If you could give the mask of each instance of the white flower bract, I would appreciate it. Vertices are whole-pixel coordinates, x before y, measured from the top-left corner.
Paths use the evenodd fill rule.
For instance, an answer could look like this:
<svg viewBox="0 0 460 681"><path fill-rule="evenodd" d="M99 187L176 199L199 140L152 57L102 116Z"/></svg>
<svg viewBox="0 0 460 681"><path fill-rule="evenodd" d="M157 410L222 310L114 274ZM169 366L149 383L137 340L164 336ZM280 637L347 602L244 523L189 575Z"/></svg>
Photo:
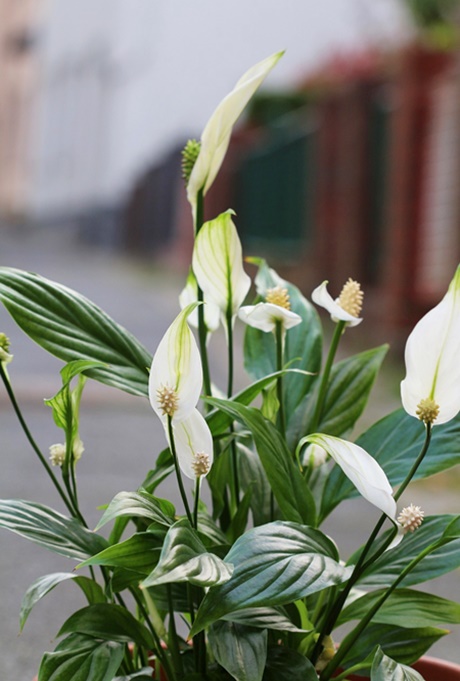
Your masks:
<svg viewBox="0 0 460 681"><path fill-rule="evenodd" d="M243 322L251 326L266 332L271 332L275 330L277 322L281 322L283 329L289 329L301 323L302 319L299 315L287 309L275 304L261 302L252 306L244 306L239 309L238 316Z"/></svg>
<svg viewBox="0 0 460 681"><path fill-rule="evenodd" d="M213 458L213 441L211 432L206 421L199 411L194 409L188 417L173 425L173 436L179 465L183 473L189 478L194 480L197 476L197 470L200 470L197 464L203 465L207 463L207 469L205 473L202 469L201 476L206 476L212 466ZM169 435L166 428L166 434L169 442Z"/></svg>
<svg viewBox="0 0 460 681"><path fill-rule="evenodd" d="M313 302L327 310L330 313L332 321L336 322L341 321L345 321L350 328L357 325L362 322L362 318L354 316L342 308L338 301L338 299L334 300L327 290L328 281L326 280L312 291L312 298Z"/></svg>

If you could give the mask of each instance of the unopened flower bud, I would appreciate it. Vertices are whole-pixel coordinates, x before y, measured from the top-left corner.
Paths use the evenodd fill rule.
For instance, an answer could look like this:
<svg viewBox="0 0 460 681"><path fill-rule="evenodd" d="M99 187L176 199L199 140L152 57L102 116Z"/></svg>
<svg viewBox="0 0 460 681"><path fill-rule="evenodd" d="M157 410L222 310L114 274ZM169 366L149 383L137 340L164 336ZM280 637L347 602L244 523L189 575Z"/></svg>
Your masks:
<svg viewBox="0 0 460 681"><path fill-rule="evenodd" d="M302 462L304 466L310 466L313 468L317 468L323 464L327 461L328 455L325 449L318 445L314 444L310 444L305 450Z"/></svg>
<svg viewBox="0 0 460 681"><path fill-rule="evenodd" d="M0 362L6 364L10 363L14 356L8 352L10 347L10 341L8 337L4 333L0 333Z"/></svg>
<svg viewBox="0 0 460 681"><path fill-rule="evenodd" d="M66 453L66 447L63 443L58 443L50 446L49 451L49 458L53 466L61 466L64 464Z"/></svg>
<svg viewBox="0 0 460 681"><path fill-rule="evenodd" d="M423 522L424 514L420 507L412 504L403 509L397 519L402 527L404 533L411 532L415 531Z"/></svg>
<svg viewBox="0 0 460 681"><path fill-rule="evenodd" d="M182 175L185 182L187 184L200 151L201 143L194 139L190 139L182 151Z"/></svg>

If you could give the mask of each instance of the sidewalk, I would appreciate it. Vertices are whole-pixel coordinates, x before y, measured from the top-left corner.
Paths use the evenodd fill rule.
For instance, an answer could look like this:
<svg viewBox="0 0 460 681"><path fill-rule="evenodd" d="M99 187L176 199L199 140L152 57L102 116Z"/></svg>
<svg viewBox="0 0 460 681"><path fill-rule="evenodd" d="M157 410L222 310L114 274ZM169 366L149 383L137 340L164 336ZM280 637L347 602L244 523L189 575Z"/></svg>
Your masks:
<svg viewBox="0 0 460 681"><path fill-rule="evenodd" d="M118 322L132 331L152 353L178 310L177 296L183 284L184 276L146 263L140 264L116 255L92 251L74 241L72 233L44 230L39 232L0 233L0 264L34 271L74 288L94 301ZM79 465L81 484L81 503L92 526L100 517L98 506L108 502L117 491L136 489L165 443L162 428L146 400L129 396L89 380L82 402L81 434L87 448ZM63 583L33 609L22 635L18 638L18 614L23 593L35 579L51 572L72 570L74 564L9 533L0 531L0 591L2 604L0 622L0 678L28 681L36 674L43 649L54 649L56 631L71 612L86 605L78 586L71 583ZM0 330L10 337L15 358L10 368L11 377L31 430L45 452L52 443L63 439L52 421L50 409L43 405L43 398L52 396L60 387L59 369L63 365L27 339L1 306L0 311ZM0 419L2 470L0 481L0 497L33 499L63 511L59 500L41 472L39 463L30 450L3 391L0 391ZM365 538L356 532L357 521L369 516L369 525L374 520L365 502L355 501L347 504L347 512L332 516L325 529L339 541L340 547L347 554ZM427 513L459 510L455 495L445 490L438 494L425 485L418 485L413 501L424 505ZM458 662L460 632L435 645L433 654ZM454 598L460 591L459 573L438 581L437 590L442 595ZM225 349L222 344L212 344L212 363L222 368L217 380L223 383L226 364ZM180 506L174 483L160 490L160 495L169 497Z"/></svg>

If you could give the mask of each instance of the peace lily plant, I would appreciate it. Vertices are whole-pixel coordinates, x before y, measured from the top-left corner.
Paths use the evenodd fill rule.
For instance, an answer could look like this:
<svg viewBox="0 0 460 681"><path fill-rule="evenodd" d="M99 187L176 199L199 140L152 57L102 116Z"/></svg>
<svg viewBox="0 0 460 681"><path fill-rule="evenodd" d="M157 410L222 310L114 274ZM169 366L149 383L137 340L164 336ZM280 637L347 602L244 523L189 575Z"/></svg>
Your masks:
<svg viewBox="0 0 460 681"><path fill-rule="evenodd" d="M358 673L374 679L423 679L410 665L447 632L444 626L460 622L460 605L413 587L460 565L460 516L426 516L406 492L410 481L444 470L460 462L460 267L442 301L417 324L406 345L407 374L401 385L403 408L391 413L354 439L350 439L388 347L382 346L335 362L339 340L361 322L362 290L350 279L337 299L332 298L324 281L312 294L313 301L330 312L334 333L322 362L323 331L316 309L302 293L257 258L256 295L252 305L244 304L251 288L237 231L238 217L230 210L203 224L203 198L220 168L236 118L281 55L277 53L249 70L216 109L199 142L189 142L184 153L184 172L195 225L195 244L191 270L172 323L153 356L136 339L91 302L70 289L30 273L6 268L0 270L0 299L22 330L42 347L64 361L61 390L47 402L57 426L63 430L63 443L50 444L50 458L35 443L14 393L14 362L6 335L0 334L0 376L25 434L57 492L61 510L24 500L0 500L0 525L72 560L68 571L38 577L25 594L21 609L21 629L33 607L61 582L70 579L82 590L82 607L60 627L56 650L44 654L38 673L38 681L142 681L153 678L174 681L273 681L326 681ZM88 528L78 497L78 460L85 453L79 434L79 407L88 378L148 400L164 428L165 440L152 446L152 470L139 476L139 489L120 491L106 506L96 529ZM341 502L360 495L378 510L379 517L368 539L350 556L340 556L336 543L319 528ZM221 319L228 347L228 385L214 387L206 350ZM251 379L242 391L234 393L234 326L245 325L244 365ZM156 495L158 484L170 475L176 479L182 501L180 509ZM202 501L202 485L208 485L210 504ZM198 342L189 326L198 325ZM348 634L336 630L347 622Z"/></svg>

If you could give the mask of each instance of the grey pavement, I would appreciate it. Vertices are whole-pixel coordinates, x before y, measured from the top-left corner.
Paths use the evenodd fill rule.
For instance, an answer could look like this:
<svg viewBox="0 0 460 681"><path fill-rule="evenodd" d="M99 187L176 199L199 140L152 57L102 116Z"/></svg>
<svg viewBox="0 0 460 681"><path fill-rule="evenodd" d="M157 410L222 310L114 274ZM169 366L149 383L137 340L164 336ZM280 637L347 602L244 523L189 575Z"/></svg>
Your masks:
<svg viewBox="0 0 460 681"><path fill-rule="evenodd" d="M113 253L104 253L79 243L71 230L8 230L0 232L0 264L34 271L76 289L99 305L117 321L134 333L150 351L154 351L166 328L178 311L177 298L185 275L146 261L139 263ZM127 395L88 380L82 404L81 435L87 448L78 467L81 504L90 525L95 525L100 516L99 506L108 502L119 490L135 490L165 444L163 432L147 401ZM73 611L86 605L77 586L71 583L61 584L34 608L20 637L18 619L22 594L35 579L51 572L70 571L74 564L6 531L0 531L0 681L30 681L37 671L42 652L55 648L58 628ZM52 396L60 387L59 370L62 365L25 337L2 307L0 313L0 330L10 337L15 358L10 367L10 374L26 418L42 449L46 452L49 445L63 439L52 421L50 409L43 405L43 398ZM0 454L2 465L0 480L0 498L24 498L44 503L64 512L60 500L47 479L23 435L5 395L0 390ZM366 539L363 517L371 529L374 519L368 505L360 500L348 503L329 519L325 529L336 539L346 556ZM458 512L457 495L443 488L440 493L426 485L417 485L411 500L422 504L427 512ZM459 660L460 635L458 631L434 646L433 654L455 661ZM436 593L449 597L459 597L460 578L459 573L436 582ZM226 363L224 347L221 340L211 344L211 362L217 369L217 380L223 381ZM159 490L159 495L170 498L181 508L175 486L169 484ZM395 402L395 396L384 394L388 403ZM238 375L238 384L244 384L244 375Z"/></svg>

